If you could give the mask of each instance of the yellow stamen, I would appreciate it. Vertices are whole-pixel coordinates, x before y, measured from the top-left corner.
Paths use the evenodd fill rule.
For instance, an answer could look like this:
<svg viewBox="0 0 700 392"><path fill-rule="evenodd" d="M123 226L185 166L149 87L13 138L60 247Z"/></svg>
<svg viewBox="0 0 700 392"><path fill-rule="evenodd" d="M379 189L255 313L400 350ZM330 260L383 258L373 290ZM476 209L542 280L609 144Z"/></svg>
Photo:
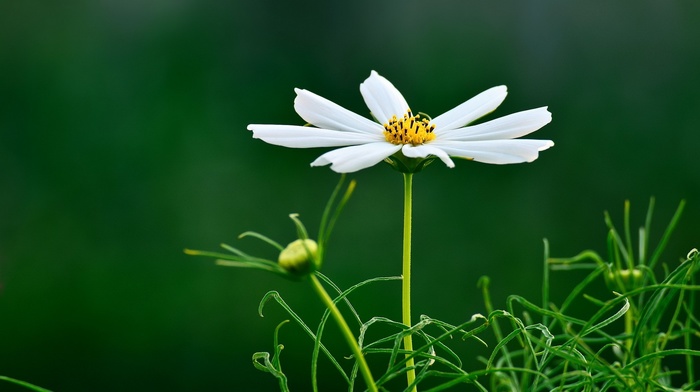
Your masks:
<svg viewBox="0 0 700 392"><path fill-rule="evenodd" d="M433 132L435 125L431 124L428 119L420 119L420 115L413 115L410 109L399 119L394 115L384 127L384 135L386 140L395 145L406 144L419 145L434 139L435 135Z"/></svg>

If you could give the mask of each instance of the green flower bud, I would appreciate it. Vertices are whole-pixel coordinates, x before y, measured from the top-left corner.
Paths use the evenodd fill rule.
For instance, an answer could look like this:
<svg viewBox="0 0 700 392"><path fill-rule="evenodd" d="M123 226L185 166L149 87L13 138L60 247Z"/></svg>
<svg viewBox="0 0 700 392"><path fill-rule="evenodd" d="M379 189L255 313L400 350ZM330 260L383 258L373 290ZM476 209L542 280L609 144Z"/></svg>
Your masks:
<svg viewBox="0 0 700 392"><path fill-rule="evenodd" d="M318 245L314 240L308 239L297 239L289 244L280 254L278 260L280 266L291 273L298 274L306 274L317 268L317 257Z"/></svg>
<svg viewBox="0 0 700 392"><path fill-rule="evenodd" d="M631 270L626 269L611 271L608 272L607 277L608 283L614 288L620 289L615 285L621 282L625 290L629 291L634 289L640 287L644 277L643 272L639 269L635 268Z"/></svg>

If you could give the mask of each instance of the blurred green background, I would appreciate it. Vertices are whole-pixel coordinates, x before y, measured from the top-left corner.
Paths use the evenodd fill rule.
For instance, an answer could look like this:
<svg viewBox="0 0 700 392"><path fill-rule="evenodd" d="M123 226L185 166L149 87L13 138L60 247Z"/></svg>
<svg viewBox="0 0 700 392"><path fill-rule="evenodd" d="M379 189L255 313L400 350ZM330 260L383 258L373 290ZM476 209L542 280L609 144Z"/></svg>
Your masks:
<svg viewBox="0 0 700 392"><path fill-rule="evenodd" d="M306 88L366 116L358 86L375 69L401 89L413 109L435 116L494 85L506 84L511 94L491 118L548 104L554 121L532 137L555 140L556 145L532 164L494 166L462 161L452 170L437 162L415 177L414 244L414 311L458 324L484 309L476 282L481 275L491 276L496 307L503 307L506 295L517 293L537 301L541 292L542 238L549 238L552 256L571 256L588 247L605 253L604 209L621 225L623 200L632 200L633 226L641 226L650 196L658 198L652 240L658 238L681 198L689 200L685 215L664 259L673 265L691 248L699 246L695 224L700 213L699 147L700 143L700 1L429 1L283 2L263 1L0 1L0 373L58 391L195 390L276 390L275 379L251 367L252 352L272 350L272 330L286 315L272 304L261 319L257 314L258 301L273 288L314 325L322 309L309 286L255 271L218 268L207 259L185 256L183 248L216 250L221 241L275 258L254 240L235 240L239 233L253 229L285 243L294 239L294 229L286 214L297 212L314 234L325 202L339 177L327 168L310 168L308 164L325 150L290 150L255 141L245 127L250 123L303 124L293 110L294 87ZM400 274L402 177L384 164L354 174L359 186L335 231L324 272L343 288L370 277ZM293 390L308 390L311 343L291 324L282 329L283 362ZM384 283L357 294L356 305L365 319L376 314L399 319L399 283ZM322 365L322 390L340 388L334 370ZM563 289L575 281L563 273L555 281Z"/></svg>

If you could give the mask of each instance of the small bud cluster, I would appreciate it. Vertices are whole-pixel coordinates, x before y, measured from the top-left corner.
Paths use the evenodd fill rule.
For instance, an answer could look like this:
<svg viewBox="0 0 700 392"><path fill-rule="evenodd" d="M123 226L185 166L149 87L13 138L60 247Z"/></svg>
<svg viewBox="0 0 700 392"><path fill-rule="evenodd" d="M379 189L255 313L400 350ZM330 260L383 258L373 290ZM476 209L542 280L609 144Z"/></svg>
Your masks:
<svg viewBox="0 0 700 392"><path fill-rule="evenodd" d="M616 270L608 272L606 279L611 288L618 289L621 288L617 286L621 283L626 291L630 291L636 288L641 287L644 277L642 270L635 268L631 270L627 269Z"/></svg>

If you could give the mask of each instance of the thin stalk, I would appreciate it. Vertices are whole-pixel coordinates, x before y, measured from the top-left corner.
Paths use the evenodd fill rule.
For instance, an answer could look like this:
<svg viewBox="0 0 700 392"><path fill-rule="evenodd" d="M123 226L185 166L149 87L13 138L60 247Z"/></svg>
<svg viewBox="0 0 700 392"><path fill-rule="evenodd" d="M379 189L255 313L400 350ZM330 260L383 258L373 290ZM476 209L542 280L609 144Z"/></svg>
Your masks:
<svg viewBox="0 0 700 392"><path fill-rule="evenodd" d="M9 383L15 384L34 391L39 392L51 392L48 390L40 387L21 380L19 380L5 376L0 376L0 381L5 381Z"/></svg>
<svg viewBox="0 0 700 392"><path fill-rule="evenodd" d="M403 324L410 328L412 326L411 315L411 231L412 209L412 173L404 173L404 216L403 239L402 298L402 320ZM408 385L412 385L415 380L414 358L410 357L406 363L407 370L407 379ZM413 349L412 335L409 334L404 337L404 347L407 353L411 353ZM414 386L411 391L416 392L417 388Z"/></svg>
<svg viewBox="0 0 700 392"><path fill-rule="evenodd" d="M692 347L692 332L693 330L692 325L695 303L695 295L690 295L686 310L687 316L685 324L685 328L684 338L685 348L690 350ZM691 385L695 383L693 356L686 354L686 362L687 384ZM694 286L696 283L695 276L692 272L690 275L690 284ZM693 268L691 265L691 272Z"/></svg>
<svg viewBox="0 0 700 392"><path fill-rule="evenodd" d="M633 246L632 248L630 225L630 203L627 199L624 204L624 223L625 243L627 251L627 267L631 274L635 266L634 263Z"/></svg>
<svg viewBox="0 0 700 392"><path fill-rule="evenodd" d="M358 344L356 339L342 315L320 282L315 274L311 274L310 278L312 285L324 304L329 310L336 321L341 331L356 359L361 373L368 387L369 391L378 392L378 389L369 368L364 356Z"/></svg>
<svg viewBox="0 0 700 392"><path fill-rule="evenodd" d="M547 239L543 239L544 247L544 261L543 274L542 297L542 309L549 309L549 274L550 270L549 261L549 244ZM543 314L542 319L542 324L547 326L549 322L549 318L547 314Z"/></svg>
<svg viewBox="0 0 700 392"><path fill-rule="evenodd" d="M624 316L625 330L625 334L627 337L625 341L625 346L629 354L629 361L634 360L634 353L632 349L634 332L634 318L633 311L634 307L630 307L630 309L626 312Z"/></svg>

